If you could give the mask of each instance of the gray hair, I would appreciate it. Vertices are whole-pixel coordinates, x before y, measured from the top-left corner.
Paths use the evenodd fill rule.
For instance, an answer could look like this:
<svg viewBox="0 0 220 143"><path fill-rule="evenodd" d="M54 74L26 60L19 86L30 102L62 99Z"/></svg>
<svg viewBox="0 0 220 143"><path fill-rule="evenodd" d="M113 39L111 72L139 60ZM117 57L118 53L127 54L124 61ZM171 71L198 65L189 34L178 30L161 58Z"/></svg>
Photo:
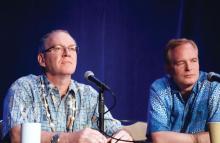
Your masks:
<svg viewBox="0 0 220 143"><path fill-rule="evenodd" d="M75 40L67 30L58 29L56 30L52 30L51 32L47 33L40 39L40 43L38 49L38 53L42 53L45 49L45 43L48 38L49 37L54 33L61 32L65 33L71 36L76 43L76 41Z"/></svg>

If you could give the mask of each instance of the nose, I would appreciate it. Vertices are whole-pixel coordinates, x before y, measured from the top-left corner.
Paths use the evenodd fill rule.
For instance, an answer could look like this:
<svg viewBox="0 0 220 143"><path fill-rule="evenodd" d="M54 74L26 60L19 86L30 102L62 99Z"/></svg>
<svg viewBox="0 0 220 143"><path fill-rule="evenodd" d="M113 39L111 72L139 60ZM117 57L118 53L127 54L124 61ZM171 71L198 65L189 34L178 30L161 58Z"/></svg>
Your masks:
<svg viewBox="0 0 220 143"><path fill-rule="evenodd" d="M63 55L66 56L70 56L70 52L68 48L63 48Z"/></svg>
<svg viewBox="0 0 220 143"><path fill-rule="evenodd" d="M185 67L186 71L191 71L192 69L192 64L190 62L186 62L186 69Z"/></svg>

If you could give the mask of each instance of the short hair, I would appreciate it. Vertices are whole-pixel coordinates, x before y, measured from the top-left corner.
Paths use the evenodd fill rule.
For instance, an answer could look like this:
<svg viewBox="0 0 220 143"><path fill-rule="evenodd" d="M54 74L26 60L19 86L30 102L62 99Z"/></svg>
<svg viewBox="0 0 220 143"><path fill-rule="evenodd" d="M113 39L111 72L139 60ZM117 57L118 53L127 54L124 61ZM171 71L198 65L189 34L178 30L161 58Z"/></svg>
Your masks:
<svg viewBox="0 0 220 143"><path fill-rule="evenodd" d="M48 38L49 37L54 33L61 32L65 33L71 36L76 43L75 39L70 35L70 34L67 30L57 29L58 30L53 30L45 34L40 40L39 46L38 49L38 54L41 53L43 53L45 50L45 43ZM42 70L45 74L45 68L43 67L41 67Z"/></svg>
<svg viewBox="0 0 220 143"><path fill-rule="evenodd" d="M170 51L176 48L181 45L187 44L187 43L191 44L194 48L198 50L198 48L195 42L192 40L185 38L181 38L177 39L173 39L169 40L165 48L164 55L164 60L166 65L170 64L170 62L169 51Z"/></svg>
<svg viewBox="0 0 220 143"><path fill-rule="evenodd" d="M48 37L50 37L53 33L62 32L67 34L71 36L75 42L76 42L76 41L67 30L57 29L55 30L53 30L47 33L40 39L40 43L38 49L38 53L42 53L45 49L45 43Z"/></svg>

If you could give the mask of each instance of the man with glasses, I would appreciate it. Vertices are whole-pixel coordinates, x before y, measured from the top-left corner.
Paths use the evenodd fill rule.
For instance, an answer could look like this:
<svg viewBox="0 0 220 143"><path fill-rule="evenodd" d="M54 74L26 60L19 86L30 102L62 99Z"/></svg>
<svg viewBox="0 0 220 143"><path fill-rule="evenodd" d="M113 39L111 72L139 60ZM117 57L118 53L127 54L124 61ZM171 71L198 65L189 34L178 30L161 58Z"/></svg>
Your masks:
<svg viewBox="0 0 220 143"><path fill-rule="evenodd" d="M112 140L106 136L97 131L98 127L98 105L97 101L98 93L90 86L79 83L71 79L71 75L75 72L77 61L77 54L78 48L76 42L67 31L61 30L55 30L45 35L42 39L42 46L40 46L37 58L40 66L42 67L44 74L39 76L33 75L29 75L21 78L14 82L8 91L4 103L4 113L3 117L4 123L3 130L3 134L5 138L9 137L12 143L19 143L21 138L20 137L21 124L27 122L40 122L42 131L41 136L41 142L46 143L99 143L116 142L116 140ZM105 133L116 138L127 140L132 140L131 136L125 131L121 129L121 125L119 121L114 119L109 112L105 114Z"/></svg>

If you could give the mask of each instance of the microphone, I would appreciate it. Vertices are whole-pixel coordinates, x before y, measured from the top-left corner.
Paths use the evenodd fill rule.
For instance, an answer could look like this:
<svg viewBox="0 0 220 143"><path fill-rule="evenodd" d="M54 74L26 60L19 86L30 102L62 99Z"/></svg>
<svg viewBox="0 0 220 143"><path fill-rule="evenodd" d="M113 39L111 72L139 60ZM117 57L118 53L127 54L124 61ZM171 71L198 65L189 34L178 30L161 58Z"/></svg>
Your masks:
<svg viewBox="0 0 220 143"><path fill-rule="evenodd" d="M86 71L84 75L84 78L88 80L89 81L90 81L94 83L100 88L104 90L110 90L108 91L112 90L105 84L99 80L95 77L93 72L91 71Z"/></svg>
<svg viewBox="0 0 220 143"><path fill-rule="evenodd" d="M215 81L220 82L220 75L214 72L209 72L207 76L208 81L212 82Z"/></svg>

